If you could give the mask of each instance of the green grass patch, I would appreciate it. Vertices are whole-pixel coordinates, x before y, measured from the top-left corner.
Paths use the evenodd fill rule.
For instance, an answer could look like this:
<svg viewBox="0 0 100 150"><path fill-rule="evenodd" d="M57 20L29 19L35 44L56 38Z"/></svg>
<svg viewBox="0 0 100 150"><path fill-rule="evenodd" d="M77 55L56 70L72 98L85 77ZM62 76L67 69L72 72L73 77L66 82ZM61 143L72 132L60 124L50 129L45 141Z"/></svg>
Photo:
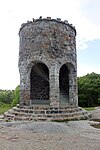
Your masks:
<svg viewBox="0 0 100 150"><path fill-rule="evenodd" d="M92 127L100 129L100 124L94 124L90 126L92 126Z"/></svg>
<svg viewBox="0 0 100 150"><path fill-rule="evenodd" d="M100 124L100 119L91 119L92 121L99 122Z"/></svg>
<svg viewBox="0 0 100 150"><path fill-rule="evenodd" d="M96 107L84 107L86 108L82 108L85 109L87 111L97 110L94 108Z"/></svg>
<svg viewBox="0 0 100 150"><path fill-rule="evenodd" d="M3 114L4 114L4 112L8 111L11 107L10 108L10 104L6 104L2 103L1 105L0 103L0 115Z"/></svg>

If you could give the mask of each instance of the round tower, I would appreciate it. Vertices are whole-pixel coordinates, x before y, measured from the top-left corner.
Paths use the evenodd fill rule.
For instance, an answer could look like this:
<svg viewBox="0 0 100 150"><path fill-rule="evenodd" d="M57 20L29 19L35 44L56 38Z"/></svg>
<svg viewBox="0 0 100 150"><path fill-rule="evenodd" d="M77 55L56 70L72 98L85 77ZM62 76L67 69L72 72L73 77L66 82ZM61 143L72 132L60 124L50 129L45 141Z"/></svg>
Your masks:
<svg viewBox="0 0 100 150"><path fill-rule="evenodd" d="M67 20L63 21L62 22L60 18L54 19L49 18L51 17L44 18L40 17L39 19L33 19L33 21L29 21L26 23L22 24L22 25L19 32L20 41L19 52L19 61L20 83L20 91L21 89L20 98L20 106L24 106L24 105L28 106L35 105L47 105L51 107L66 107L70 105L74 106L78 106L77 82L77 66L76 43L76 32L75 27L71 24L69 24Z"/></svg>

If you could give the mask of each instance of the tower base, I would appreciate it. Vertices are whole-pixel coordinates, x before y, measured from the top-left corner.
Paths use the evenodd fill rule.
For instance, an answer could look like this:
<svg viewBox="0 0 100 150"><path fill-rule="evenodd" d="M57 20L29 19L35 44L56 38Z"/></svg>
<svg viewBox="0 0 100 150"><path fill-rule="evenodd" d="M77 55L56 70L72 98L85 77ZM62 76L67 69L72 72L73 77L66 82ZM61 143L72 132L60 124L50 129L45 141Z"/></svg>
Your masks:
<svg viewBox="0 0 100 150"><path fill-rule="evenodd" d="M31 121L29 120L38 121L61 121L78 120L83 120L88 119L92 116L89 113L80 107L75 107L71 106L65 107L58 107L60 108L55 107L51 107L48 105L37 105L27 106L19 107L19 105L16 105L18 106L14 107L6 112L4 113L4 117L9 120L24 120Z"/></svg>

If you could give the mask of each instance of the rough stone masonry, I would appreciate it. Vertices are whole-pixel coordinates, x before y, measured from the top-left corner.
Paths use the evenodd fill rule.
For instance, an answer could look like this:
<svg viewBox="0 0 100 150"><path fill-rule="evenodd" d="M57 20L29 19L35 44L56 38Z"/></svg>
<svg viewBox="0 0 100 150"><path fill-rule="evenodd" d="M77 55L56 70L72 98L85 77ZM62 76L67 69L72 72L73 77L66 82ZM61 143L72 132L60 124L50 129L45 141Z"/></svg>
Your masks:
<svg viewBox="0 0 100 150"><path fill-rule="evenodd" d="M27 21L27 23L22 24L22 25L19 32L20 41L19 56L19 61L20 83L20 87L21 91L20 96L20 106L29 106L38 104L39 105L45 104L50 106L53 107L59 107L59 106L63 107L72 106L77 107L78 105L77 82L77 65L76 42L76 32L75 27L71 24L69 24L67 20L63 21L62 22L60 18L55 19L51 19L51 17L44 18L40 17L39 19L33 19L33 21Z"/></svg>

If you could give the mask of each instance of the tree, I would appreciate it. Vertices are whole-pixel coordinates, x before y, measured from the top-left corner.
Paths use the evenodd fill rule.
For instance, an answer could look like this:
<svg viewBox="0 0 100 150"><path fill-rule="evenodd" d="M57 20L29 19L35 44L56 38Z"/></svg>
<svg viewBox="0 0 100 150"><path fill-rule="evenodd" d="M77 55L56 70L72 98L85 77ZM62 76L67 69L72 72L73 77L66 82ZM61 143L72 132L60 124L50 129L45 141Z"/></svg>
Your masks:
<svg viewBox="0 0 100 150"><path fill-rule="evenodd" d="M0 90L0 102L2 103L11 104L11 103L13 99L13 90Z"/></svg>
<svg viewBox="0 0 100 150"><path fill-rule="evenodd" d="M20 95L20 87L18 85L15 90L13 95L13 99L11 105L12 107L17 105L19 103Z"/></svg>
<svg viewBox="0 0 100 150"><path fill-rule="evenodd" d="M81 106L86 107L99 105L100 103L100 74L92 73L91 74L87 74L87 75L82 77L78 77L78 90L79 106Z"/></svg>

